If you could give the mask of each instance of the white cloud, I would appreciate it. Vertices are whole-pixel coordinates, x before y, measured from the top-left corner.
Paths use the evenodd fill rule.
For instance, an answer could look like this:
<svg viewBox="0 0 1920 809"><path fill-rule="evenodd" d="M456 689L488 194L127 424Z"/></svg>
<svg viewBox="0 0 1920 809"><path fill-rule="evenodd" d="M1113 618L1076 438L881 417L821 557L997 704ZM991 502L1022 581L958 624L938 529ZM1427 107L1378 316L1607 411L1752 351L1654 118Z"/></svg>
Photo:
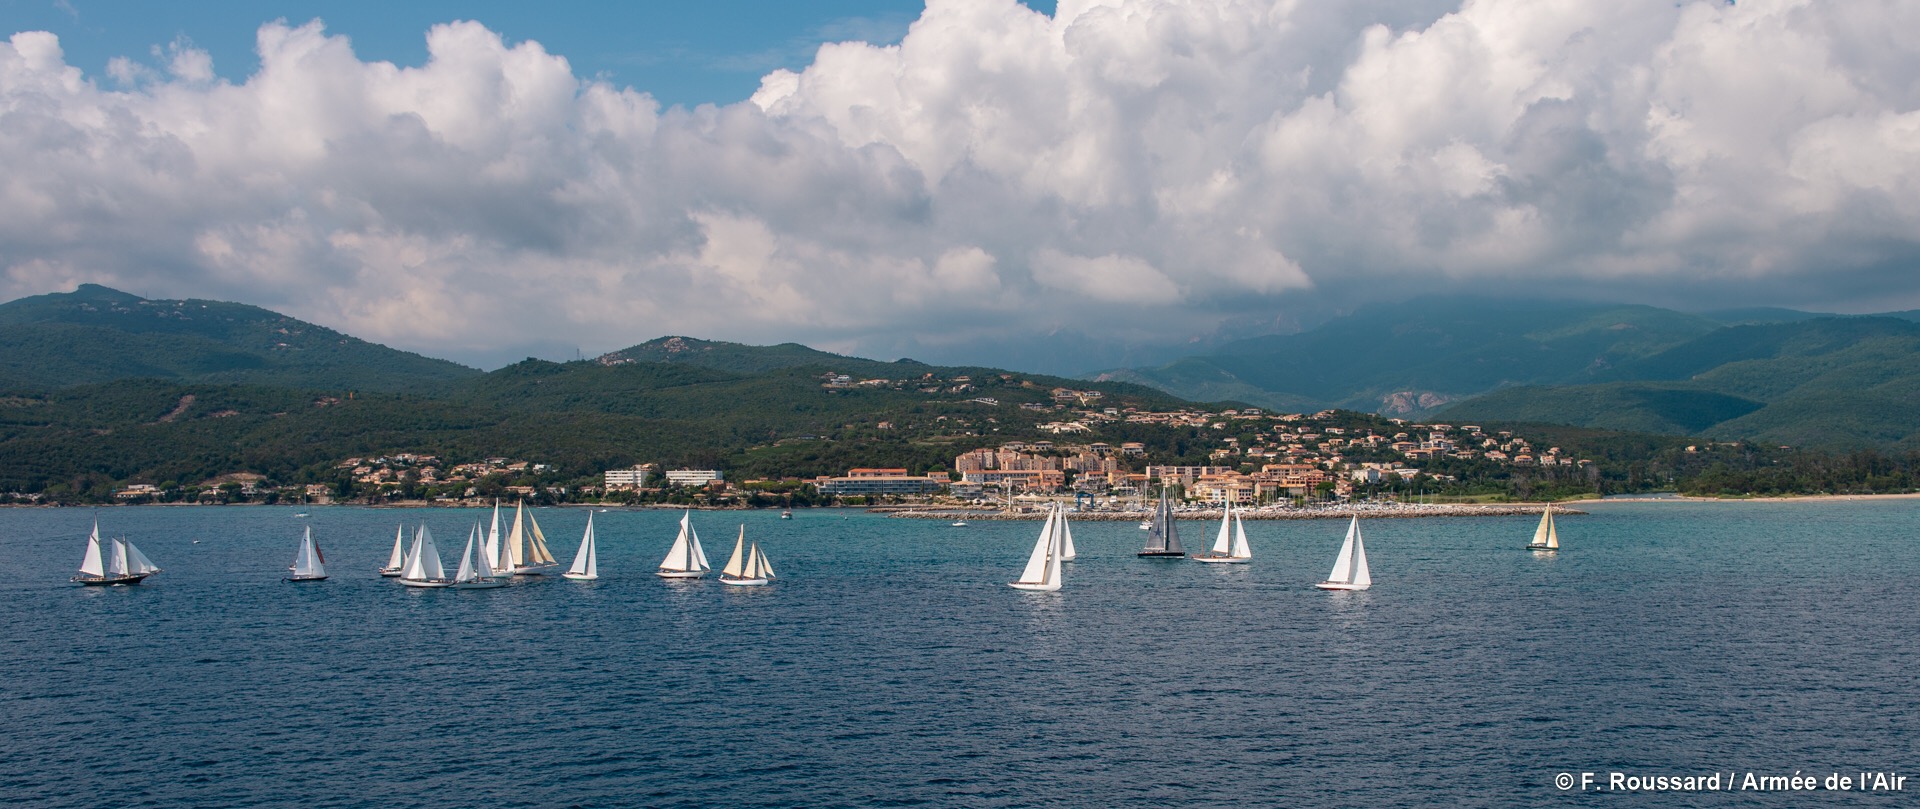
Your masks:
<svg viewBox="0 0 1920 809"><path fill-rule="evenodd" d="M238 85L215 78L208 55L181 41L153 51L154 65L116 58L102 78L69 67L53 35L22 31L0 51L0 292L11 298L96 281L149 295L219 297L253 302L411 349L477 360L556 339L603 351L665 333L841 346L960 345L1022 332L1184 338L1311 300L1347 301L1462 283L1542 292L1571 284L1624 299L1723 293L1729 302L1868 308L1911 293L1920 193L1920 5L1896 0L1588 3L1571 0L1386 0L1337 4L1274 0L1063 0L1052 19L1011 0L933 0L897 44L828 43L804 71L773 71L749 103L664 110L647 94L576 76L566 60L530 41L510 46L478 23L449 23L427 32L429 62L415 68L362 60L317 24L262 26L259 71Z"/></svg>

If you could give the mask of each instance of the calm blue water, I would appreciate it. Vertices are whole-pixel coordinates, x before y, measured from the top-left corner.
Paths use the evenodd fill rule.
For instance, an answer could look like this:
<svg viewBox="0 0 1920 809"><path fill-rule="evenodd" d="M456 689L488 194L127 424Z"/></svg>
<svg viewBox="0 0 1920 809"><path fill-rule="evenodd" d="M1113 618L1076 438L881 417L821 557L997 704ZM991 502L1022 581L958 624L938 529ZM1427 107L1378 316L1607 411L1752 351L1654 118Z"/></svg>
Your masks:
<svg viewBox="0 0 1920 809"><path fill-rule="evenodd" d="M678 512L599 513L602 581L536 580L496 591L416 591L376 577L399 520L429 522L451 567L477 511L316 508L303 520L290 508L124 508L99 510L103 534L129 536L166 572L133 589L70 586L94 511L0 509L0 797L25 806L1303 806L1612 804L1787 805L1806 796L1734 794L1642 797L1558 792L1558 771L1815 773L1919 769L1912 718L1920 714L1920 500L1811 504L1612 503L1559 521L1567 551L1552 559L1523 552L1534 518L1363 522L1376 587L1367 593L1318 592L1345 530L1337 521L1249 523L1255 563L1227 567L1134 558L1144 534L1131 523L1076 523L1079 554L1059 594L1012 591L1039 522L948 525L836 511L694 515L716 567L743 520L785 578L767 589L663 581L650 574L672 539ZM322 584L282 583L304 524L312 524L335 576ZM583 510L538 511L557 556L570 560L587 516ZM1869 804L1911 803L1907 794L1819 798ZM1192 545L1211 538L1211 525L1187 524Z"/></svg>

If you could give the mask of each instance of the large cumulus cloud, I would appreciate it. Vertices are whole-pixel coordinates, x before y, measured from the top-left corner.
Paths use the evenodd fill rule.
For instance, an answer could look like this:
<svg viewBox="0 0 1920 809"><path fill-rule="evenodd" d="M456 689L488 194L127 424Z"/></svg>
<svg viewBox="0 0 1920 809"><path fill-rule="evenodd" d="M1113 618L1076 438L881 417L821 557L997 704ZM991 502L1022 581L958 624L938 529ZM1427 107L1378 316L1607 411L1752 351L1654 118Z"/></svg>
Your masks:
<svg viewBox="0 0 1920 809"><path fill-rule="evenodd" d="M1308 3L1295 0L1062 0L1051 18L1010 0L933 0L899 45L826 44L805 71L770 73L748 103L663 110L648 94L576 76L563 57L463 21L428 31L429 61L418 68L363 61L317 22L259 29L260 70L239 84L216 79L205 54L177 45L155 66L117 60L109 76L83 76L48 33L18 32L0 51L0 291L13 297L97 281L152 295L222 297L267 305L369 338L441 355L480 359L546 342L608 349L667 332L869 351L1069 332L1116 343L1209 334L1236 318L1267 317L1290 306L1472 284L1473 288L1576 289L1623 298L1719 297L1730 303L1910 304L1920 211L1920 5L1896 0L1594 3L1569 0Z"/></svg>

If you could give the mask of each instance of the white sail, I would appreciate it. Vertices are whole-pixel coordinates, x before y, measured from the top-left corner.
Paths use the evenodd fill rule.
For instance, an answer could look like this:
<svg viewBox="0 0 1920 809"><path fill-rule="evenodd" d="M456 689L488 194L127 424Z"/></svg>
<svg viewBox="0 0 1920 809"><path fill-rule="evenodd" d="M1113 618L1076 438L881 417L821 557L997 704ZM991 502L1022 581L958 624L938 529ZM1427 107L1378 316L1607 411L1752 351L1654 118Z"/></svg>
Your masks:
<svg viewBox="0 0 1920 809"><path fill-rule="evenodd" d="M1547 529L1546 545L1548 549L1557 550L1559 546L1555 524L1552 518L1551 507L1549 507L1547 513L1548 531Z"/></svg>
<svg viewBox="0 0 1920 809"><path fill-rule="evenodd" d="M765 554L759 550L756 542L753 548L753 558L757 566L758 578L773 579L777 577L772 567Z"/></svg>
<svg viewBox="0 0 1920 809"><path fill-rule="evenodd" d="M1332 583L1350 584L1354 582L1354 565L1355 551L1359 541L1359 532L1356 515L1352 520L1333 569L1327 580Z"/></svg>
<svg viewBox="0 0 1920 809"><path fill-rule="evenodd" d="M673 545L660 566L663 575L672 574L687 574L694 575L711 569L700 545L697 534L690 522L690 511L684 513Z"/></svg>
<svg viewBox="0 0 1920 809"><path fill-rule="evenodd" d="M590 512L585 531L578 551L565 575L569 578L580 579L597 579L597 554L592 513Z"/></svg>
<svg viewBox="0 0 1920 809"><path fill-rule="evenodd" d="M127 557L128 571L134 575L150 575L162 571L129 540L125 543Z"/></svg>
<svg viewBox="0 0 1920 809"><path fill-rule="evenodd" d="M496 569L511 572L512 566L508 550L504 545L500 530L499 505L497 499L494 504L491 523L483 547Z"/></svg>
<svg viewBox="0 0 1920 809"><path fill-rule="evenodd" d="M1074 561L1077 555L1074 544L1071 530L1063 509L1058 515L1059 528L1062 538L1061 562Z"/></svg>
<svg viewBox="0 0 1920 809"><path fill-rule="evenodd" d="M396 529L396 535L387 565L385 570L400 570L405 566L406 553L403 545L404 529L404 524Z"/></svg>
<svg viewBox="0 0 1920 809"><path fill-rule="evenodd" d="M425 525L417 528L403 564L401 578L415 580L421 580L425 578L424 571L423 549Z"/></svg>
<svg viewBox="0 0 1920 809"><path fill-rule="evenodd" d="M737 578L746 578L747 562L745 555L744 525L742 525L736 543L729 561L723 570L723 574Z"/></svg>
<svg viewBox="0 0 1920 809"><path fill-rule="evenodd" d="M1371 579L1364 546L1364 540L1357 526L1357 516L1354 527L1352 573L1351 582L1355 589L1365 590L1370 587Z"/></svg>
<svg viewBox="0 0 1920 809"><path fill-rule="evenodd" d="M688 522L688 528L689 542L693 560L697 563L699 570L710 570L711 566L708 560L695 528Z"/></svg>
<svg viewBox="0 0 1920 809"><path fill-rule="evenodd" d="M1231 557L1250 560L1251 553L1241 516L1237 512L1234 516L1235 535L1231 550Z"/></svg>
<svg viewBox="0 0 1920 809"><path fill-rule="evenodd" d="M110 555L106 573L109 577L116 578L127 576L129 571L127 548L126 543L119 539L113 539L112 544L113 549Z"/></svg>
<svg viewBox="0 0 1920 809"><path fill-rule="evenodd" d="M103 577L105 572L97 520L89 536L79 573L89 576L98 577Z"/></svg>
<svg viewBox="0 0 1920 809"><path fill-rule="evenodd" d="M429 529L423 524L417 531L404 568L401 578L414 581L444 580L446 576L443 564Z"/></svg>
<svg viewBox="0 0 1920 809"><path fill-rule="evenodd" d="M1214 555L1231 555L1232 546L1231 525L1234 516L1231 500L1226 505L1216 539L1211 551Z"/></svg>
<svg viewBox="0 0 1920 809"><path fill-rule="evenodd" d="M1050 512L1020 578L1011 585L1021 589L1044 590L1057 590L1061 585L1060 535L1055 526L1055 515Z"/></svg>
<svg viewBox="0 0 1920 809"><path fill-rule="evenodd" d="M471 532L463 551L460 565L454 578L454 583L465 583L477 581L481 578L475 564L475 546L478 535L478 529L477 524Z"/></svg>
<svg viewBox="0 0 1920 809"><path fill-rule="evenodd" d="M533 565L556 565L557 561L548 547L544 535L533 514L529 512L527 516L530 529L527 551Z"/></svg>

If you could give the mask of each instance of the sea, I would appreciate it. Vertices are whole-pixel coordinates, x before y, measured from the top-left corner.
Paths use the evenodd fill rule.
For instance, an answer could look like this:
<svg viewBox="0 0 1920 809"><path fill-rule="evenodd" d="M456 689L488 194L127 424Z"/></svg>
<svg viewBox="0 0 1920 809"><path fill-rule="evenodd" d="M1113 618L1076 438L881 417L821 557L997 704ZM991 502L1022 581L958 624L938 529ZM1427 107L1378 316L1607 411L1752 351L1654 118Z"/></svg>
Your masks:
<svg viewBox="0 0 1920 809"><path fill-rule="evenodd" d="M450 569L483 510L253 507L0 508L0 804L19 807L778 807L1719 806L1912 805L1920 784L1876 791L1819 784L1830 776L1920 772L1920 499L1790 502L1600 502L1556 519L1564 550L1551 556L1525 551L1536 517L1362 520L1374 586L1366 592L1320 592L1347 527L1345 520L1248 522L1254 561L1240 566L1135 557L1146 533L1130 522L1080 522L1060 592L1012 590L1041 522L977 522L964 527L843 510L695 512L690 517L716 569L741 535L760 544L781 578L759 589L655 577L682 513L644 510L595 512L600 581L528 576L492 591L414 590L378 576L399 527L430 526ZM103 536L132 539L164 571L137 587L91 588L68 583L96 518ZM563 564L574 556L588 508L530 509ZM322 583L283 582L303 530L311 527L333 576ZM1210 543L1215 523L1182 523L1189 548ZM1656 790L1613 778L1699 778Z"/></svg>

